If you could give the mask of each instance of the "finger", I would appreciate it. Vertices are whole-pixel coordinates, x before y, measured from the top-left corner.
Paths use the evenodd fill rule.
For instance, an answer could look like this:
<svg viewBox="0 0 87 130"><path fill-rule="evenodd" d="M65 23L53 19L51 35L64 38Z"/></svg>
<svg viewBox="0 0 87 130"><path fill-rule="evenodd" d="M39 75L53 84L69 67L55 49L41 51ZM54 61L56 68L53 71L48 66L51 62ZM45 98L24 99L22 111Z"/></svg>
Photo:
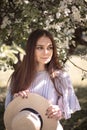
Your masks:
<svg viewBox="0 0 87 130"><path fill-rule="evenodd" d="M57 116L57 112L53 112L49 114L48 113L48 118L53 118Z"/></svg>
<svg viewBox="0 0 87 130"><path fill-rule="evenodd" d="M54 109L50 109L46 111L46 115L47 115L49 119L50 116L50 118L54 116L56 113L57 115L57 111Z"/></svg>
<svg viewBox="0 0 87 130"><path fill-rule="evenodd" d="M57 120L61 120L63 117L63 115L61 111L57 111L59 112L54 112L53 114L49 115L49 118L53 118Z"/></svg>
<svg viewBox="0 0 87 130"><path fill-rule="evenodd" d="M28 88L27 90L25 90L26 93L30 93L29 92Z"/></svg>
<svg viewBox="0 0 87 130"><path fill-rule="evenodd" d="M18 97L19 96L18 93L15 93L13 97L14 98Z"/></svg>
<svg viewBox="0 0 87 130"><path fill-rule="evenodd" d="M61 110L55 109L57 108L51 108L53 109L48 109L46 114L48 117L49 118L56 118L54 119L58 118L61 119L59 118L63 115L62 114Z"/></svg>
<svg viewBox="0 0 87 130"><path fill-rule="evenodd" d="M19 96L21 96L23 98L27 98L28 95L27 94L25 91L21 91L20 93L19 91Z"/></svg>
<svg viewBox="0 0 87 130"><path fill-rule="evenodd" d="M47 110L47 111L51 111L53 108L52 104L51 106L50 104Z"/></svg>
<svg viewBox="0 0 87 130"><path fill-rule="evenodd" d="M26 94L26 98L28 98L29 90L25 90Z"/></svg>
<svg viewBox="0 0 87 130"><path fill-rule="evenodd" d="M48 109L46 110L49 111L53 109L55 109L57 111L61 109L57 106L59 105L49 105Z"/></svg>
<svg viewBox="0 0 87 130"><path fill-rule="evenodd" d="M54 113L54 112L59 110L58 106L54 105L50 105L47 110L46 112L49 114Z"/></svg>
<svg viewBox="0 0 87 130"><path fill-rule="evenodd" d="M28 98L28 95L29 91L25 90L24 92L23 90L24 98Z"/></svg>

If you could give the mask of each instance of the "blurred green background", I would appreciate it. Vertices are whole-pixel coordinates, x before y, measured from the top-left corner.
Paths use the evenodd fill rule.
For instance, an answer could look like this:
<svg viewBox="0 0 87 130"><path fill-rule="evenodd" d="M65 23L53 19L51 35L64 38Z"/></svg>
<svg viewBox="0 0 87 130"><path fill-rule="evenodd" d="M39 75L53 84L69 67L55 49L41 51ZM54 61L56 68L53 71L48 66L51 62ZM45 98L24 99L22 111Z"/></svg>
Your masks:
<svg viewBox="0 0 87 130"><path fill-rule="evenodd" d="M25 46L29 33L33 30L39 28L43 28L48 30L52 33L54 37L58 47L58 51L59 59L62 64L67 63L65 64L69 72L70 76L77 96L78 96L81 106L82 110L73 114L71 119L67 120L62 120L61 122L63 126L65 129L63 130L87 130L87 0L0 0L0 130L5 130L3 120L4 108L4 104L7 88L7 82L10 76L13 71L21 61L25 53L24 48L25 50Z"/></svg>

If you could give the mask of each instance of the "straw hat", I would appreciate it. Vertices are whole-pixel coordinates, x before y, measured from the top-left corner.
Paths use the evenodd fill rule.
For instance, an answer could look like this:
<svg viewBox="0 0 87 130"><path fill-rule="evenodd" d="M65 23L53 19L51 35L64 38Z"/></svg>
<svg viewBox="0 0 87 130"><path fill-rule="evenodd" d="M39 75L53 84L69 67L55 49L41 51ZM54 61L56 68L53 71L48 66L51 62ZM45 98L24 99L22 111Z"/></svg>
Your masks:
<svg viewBox="0 0 87 130"><path fill-rule="evenodd" d="M14 99L7 107L4 114L4 123L7 130L56 130L57 126L57 120L47 118L46 114L45 116L46 111L49 106L49 104L50 104L48 100L47 100L43 97L37 94L30 93L27 98L22 99L20 96Z"/></svg>

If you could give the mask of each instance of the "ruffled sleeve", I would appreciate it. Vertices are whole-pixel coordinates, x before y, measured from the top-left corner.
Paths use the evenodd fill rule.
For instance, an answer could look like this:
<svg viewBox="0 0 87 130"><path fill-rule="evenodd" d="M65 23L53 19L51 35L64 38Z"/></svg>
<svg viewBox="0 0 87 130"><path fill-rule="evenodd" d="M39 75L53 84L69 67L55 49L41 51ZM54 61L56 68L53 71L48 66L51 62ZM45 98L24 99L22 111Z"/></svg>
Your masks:
<svg viewBox="0 0 87 130"><path fill-rule="evenodd" d="M13 97L10 90L10 86L7 90L5 102L5 110L7 106L13 99Z"/></svg>
<svg viewBox="0 0 87 130"><path fill-rule="evenodd" d="M75 91L74 90L71 82L70 77L67 72L63 71L65 72L61 71L58 71L57 74L55 81L55 84L57 88L60 92L62 95L58 100L58 104L60 108L64 114L64 118L67 119L71 117L71 114L75 112L76 111L80 110L81 108L79 104L79 102L76 95L75 96Z"/></svg>

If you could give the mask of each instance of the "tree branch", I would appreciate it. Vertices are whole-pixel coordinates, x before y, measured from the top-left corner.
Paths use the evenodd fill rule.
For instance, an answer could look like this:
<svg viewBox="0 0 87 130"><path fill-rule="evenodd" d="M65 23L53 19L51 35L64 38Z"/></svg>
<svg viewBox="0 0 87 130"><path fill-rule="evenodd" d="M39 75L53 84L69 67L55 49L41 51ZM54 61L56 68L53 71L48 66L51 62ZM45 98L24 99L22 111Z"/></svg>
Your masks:
<svg viewBox="0 0 87 130"><path fill-rule="evenodd" d="M87 72L87 70L84 69L80 67L74 63L68 58L69 62L71 63L77 68L83 71Z"/></svg>

